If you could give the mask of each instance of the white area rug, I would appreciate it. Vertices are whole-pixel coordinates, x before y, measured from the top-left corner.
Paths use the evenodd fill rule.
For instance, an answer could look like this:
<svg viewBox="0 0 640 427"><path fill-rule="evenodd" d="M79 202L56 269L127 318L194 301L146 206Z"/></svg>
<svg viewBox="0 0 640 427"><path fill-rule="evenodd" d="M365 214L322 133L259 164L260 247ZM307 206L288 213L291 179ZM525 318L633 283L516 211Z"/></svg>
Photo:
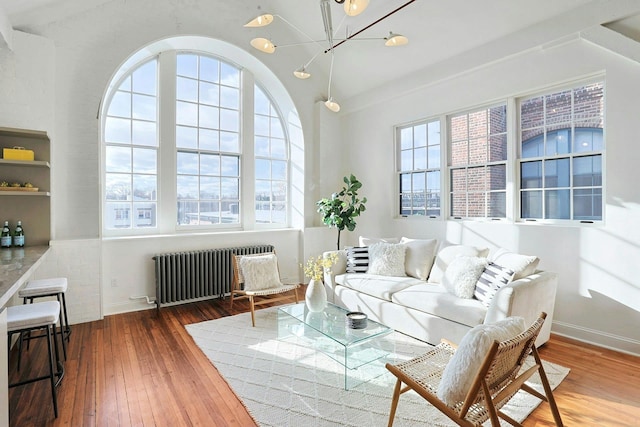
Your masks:
<svg viewBox="0 0 640 427"><path fill-rule="evenodd" d="M260 426L286 427L313 426L360 427L386 426L396 377L385 370L381 376L347 391L343 389L344 384L343 367L327 355L290 342L277 340L277 307L256 311L256 328L252 327L249 313L189 325L185 327L196 343L209 358L245 405ZM455 426L451 421L412 391L401 396L393 426ZM426 351L429 345L395 332L385 338L396 340L396 358L406 361ZM503 410L516 420L523 421L539 404L541 400L520 391ZM569 369L545 362L545 370L554 389L568 373ZM541 385L531 382L532 386L542 391ZM538 379L537 373L532 379Z"/></svg>

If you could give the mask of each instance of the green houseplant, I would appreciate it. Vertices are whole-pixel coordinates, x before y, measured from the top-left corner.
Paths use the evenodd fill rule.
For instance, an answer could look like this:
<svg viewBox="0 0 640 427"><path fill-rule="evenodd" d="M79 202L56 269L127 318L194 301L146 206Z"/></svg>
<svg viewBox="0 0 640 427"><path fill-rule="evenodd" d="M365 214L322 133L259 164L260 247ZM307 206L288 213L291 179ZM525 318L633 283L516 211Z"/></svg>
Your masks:
<svg viewBox="0 0 640 427"><path fill-rule="evenodd" d="M340 233L345 229L352 232L356 226L356 219L361 213L365 211L366 197L358 198L358 190L362 187L362 183L352 174L348 177L346 175L343 179L345 185L340 192L333 193L330 198L323 198L316 203L318 212L322 215L322 220L324 224L330 227L336 227L338 231L337 244L337 249L340 250Z"/></svg>

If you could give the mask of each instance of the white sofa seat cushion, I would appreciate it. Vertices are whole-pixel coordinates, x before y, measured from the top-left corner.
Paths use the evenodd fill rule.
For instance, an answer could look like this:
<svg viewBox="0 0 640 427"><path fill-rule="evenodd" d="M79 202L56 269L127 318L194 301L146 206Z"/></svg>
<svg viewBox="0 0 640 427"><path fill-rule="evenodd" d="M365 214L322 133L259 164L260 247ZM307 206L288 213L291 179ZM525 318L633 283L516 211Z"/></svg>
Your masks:
<svg viewBox="0 0 640 427"><path fill-rule="evenodd" d="M392 295L391 301L397 304L431 314L436 316L472 327L483 323L488 309L479 301L475 299L465 299L459 298L447 291L442 285L422 282L420 285L412 286L396 292Z"/></svg>
<svg viewBox="0 0 640 427"><path fill-rule="evenodd" d="M391 301L392 294L417 284L424 285L424 282L414 278L408 277L381 276L379 275L350 273L335 276L335 283L384 300Z"/></svg>

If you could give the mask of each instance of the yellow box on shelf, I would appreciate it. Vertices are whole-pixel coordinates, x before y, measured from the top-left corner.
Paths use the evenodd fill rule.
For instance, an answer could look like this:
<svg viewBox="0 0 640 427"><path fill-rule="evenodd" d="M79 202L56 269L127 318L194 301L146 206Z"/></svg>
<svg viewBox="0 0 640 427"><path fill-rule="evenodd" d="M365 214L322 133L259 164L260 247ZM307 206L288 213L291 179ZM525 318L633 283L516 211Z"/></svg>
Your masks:
<svg viewBox="0 0 640 427"><path fill-rule="evenodd" d="M34 161L34 151L26 149L23 147L15 147L11 148L3 148L3 158L6 160L19 160Z"/></svg>

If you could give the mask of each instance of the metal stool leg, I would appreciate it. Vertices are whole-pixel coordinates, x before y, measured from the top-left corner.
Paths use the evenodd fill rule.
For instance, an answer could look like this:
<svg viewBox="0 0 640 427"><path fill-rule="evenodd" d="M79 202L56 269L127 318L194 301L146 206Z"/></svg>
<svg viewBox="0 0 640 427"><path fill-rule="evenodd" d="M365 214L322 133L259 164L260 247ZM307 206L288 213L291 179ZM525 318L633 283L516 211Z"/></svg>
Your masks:
<svg viewBox="0 0 640 427"><path fill-rule="evenodd" d="M62 340L62 344L64 359L66 362L67 358L66 347L64 338L65 322L62 315L62 308L63 306L60 293L59 292L56 296L58 301L60 305L60 314L59 318L60 324L60 333ZM57 345L57 341L56 339L56 343ZM57 329L57 326L56 328L53 329Z"/></svg>
<svg viewBox="0 0 640 427"><path fill-rule="evenodd" d="M67 341L69 341L69 337L71 333L71 330L67 314L66 302L65 293L62 293L62 304L64 315L65 329L66 337Z"/></svg>
<svg viewBox="0 0 640 427"><path fill-rule="evenodd" d="M54 407L54 413L56 418L58 417L57 396L56 387L56 383L54 375L54 364L52 348L52 329L53 331L53 338L55 342L56 336L55 325L47 326L47 333L48 353L49 359L50 381L53 401ZM57 351L57 345L56 348Z"/></svg>

